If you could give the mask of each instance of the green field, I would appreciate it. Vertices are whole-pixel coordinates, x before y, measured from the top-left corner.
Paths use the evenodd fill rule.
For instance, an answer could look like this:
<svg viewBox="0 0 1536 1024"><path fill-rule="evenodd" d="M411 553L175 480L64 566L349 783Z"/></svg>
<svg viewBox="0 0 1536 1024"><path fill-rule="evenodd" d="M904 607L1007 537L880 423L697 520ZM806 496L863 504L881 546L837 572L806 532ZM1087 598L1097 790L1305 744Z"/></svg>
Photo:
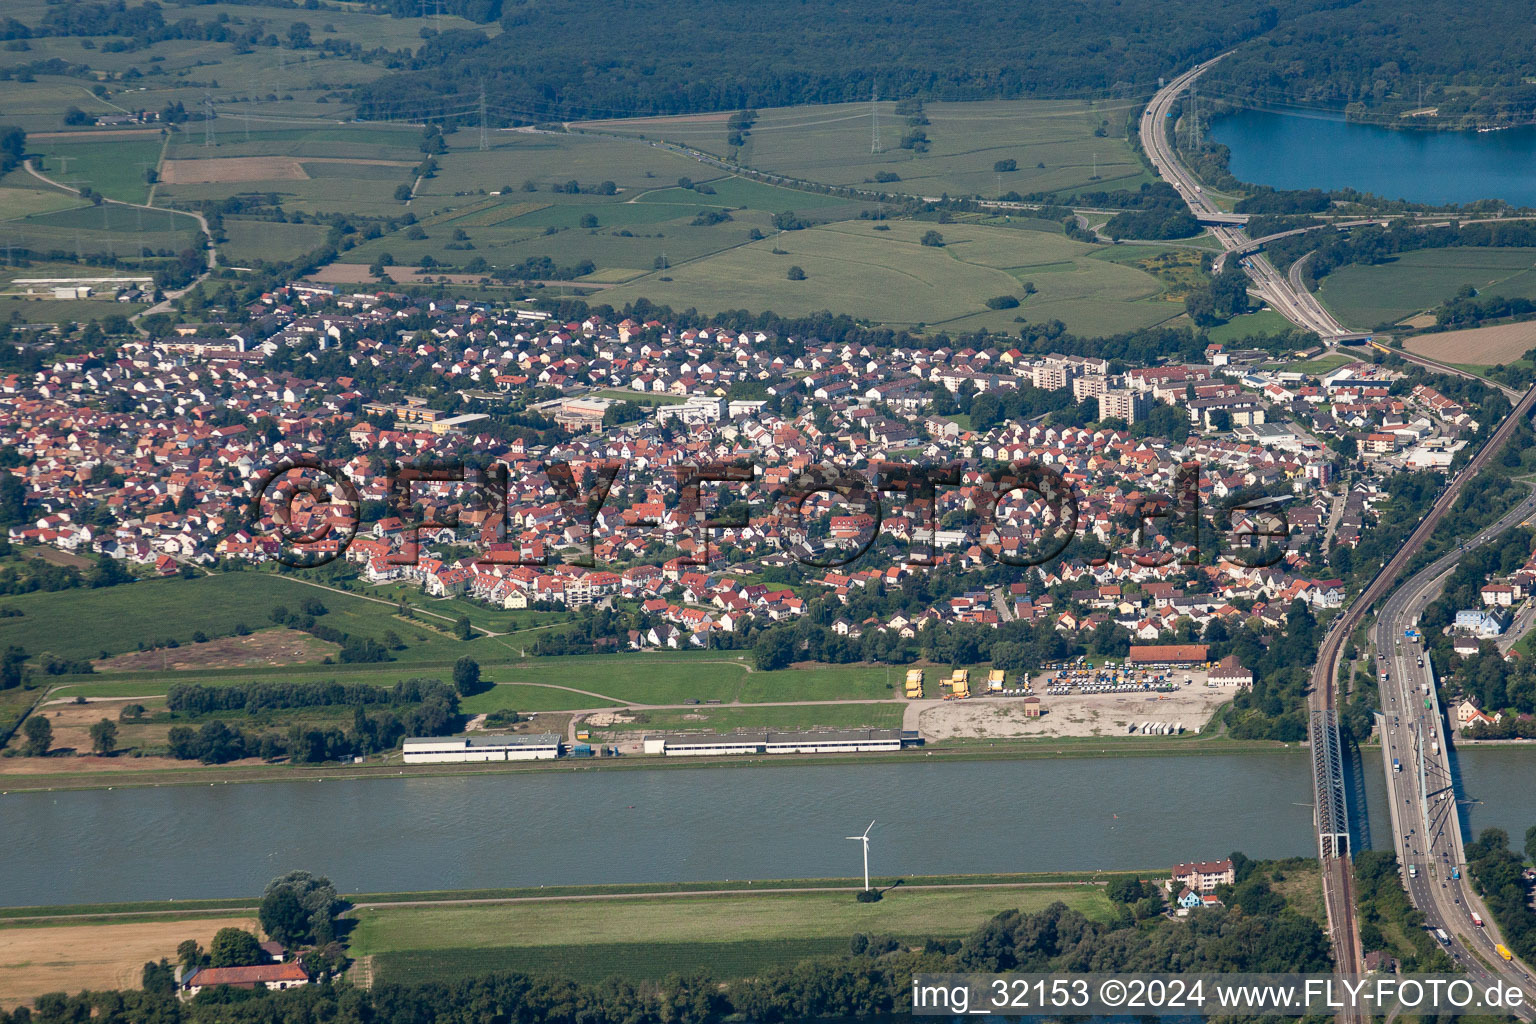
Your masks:
<svg viewBox="0 0 1536 1024"><path fill-rule="evenodd" d="M1318 375L1327 374L1333 370L1356 361L1356 357L1345 353L1334 352L1311 360L1292 363L1285 366L1287 370Z"/></svg>
<svg viewBox="0 0 1536 1024"><path fill-rule="evenodd" d="M326 230L323 226L311 224L294 224L226 218L223 225L228 240L219 247L221 251L234 265L243 265L255 260L274 261L291 258L318 247L325 237Z"/></svg>
<svg viewBox="0 0 1536 1024"><path fill-rule="evenodd" d="M126 202L143 203L147 200L150 186L144 173L159 164L162 141L158 136L147 139L57 139L41 140L35 145L45 155L38 169L51 178L76 188L88 186L104 196Z"/></svg>
<svg viewBox="0 0 1536 1024"><path fill-rule="evenodd" d="M597 732L674 731L706 730L716 732L727 732L739 729L796 731L817 728L859 729L864 728L892 729L901 727L904 707L902 703L797 706L731 707L706 705L690 710L666 710L635 712L627 716L633 720L593 729Z"/></svg>
<svg viewBox="0 0 1536 1024"><path fill-rule="evenodd" d="M200 577L151 580L109 588L26 594L5 598L3 604L23 614L0 619L0 644L18 644L38 661L48 654L67 659L95 659L102 654L121 654L173 639L185 647L197 631L211 638L232 635L241 624L255 631L270 626L269 611L278 606L297 611L304 600L317 599L328 608L320 622L352 636L385 642L391 632L406 646L391 652L394 661L358 664L309 662L275 667L255 666L100 672L92 675L48 677L70 695L120 697L162 694L171 683L188 679L214 684L264 680L349 682L388 685L413 676L448 679L455 660L467 654L480 662L484 676L500 685L464 701L464 710L471 714L506 708L523 711L550 711L607 706L612 703L679 704L689 699L759 702L891 697L890 670L874 666L824 666L755 673L748 655L726 651L710 651L524 658L529 637L519 633L460 641L449 630L465 602L438 602L413 595L414 619L401 618L394 603L310 587L298 579L253 571ZM498 612L481 608L479 621L488 628L504 628L514 615L531 630L563 625L564 613ZM192 652L178 649L166 659L188 658ZM852 719L836 718L830 724L855 724Z"/></svg>
<svg viewBox="0 0 1536 1024"><path fill-rule="evenodd" d="M1212 342L1230 344L1251 336L1259 337L1280 334L1293 329L1293 325L1278 313L1268 309L1235 317L1225 323L1207 330L1207 335Z"/></svg>
<svg viewBox="0 0 1536 1024"><path fill-rule="evenodd" d="M485 905L370 907L357 910L351 945L353 955L373 955L380 979L405 981L439 969L466 974L487 970L538 971L593 978L617 974L645 979L696 967L709 967L720 976L731 976L763 966L844 951L855 932L890 934L909 940L962 936L1007 908L1034 912L1058 900L1096 920L1111 918L1111 904L1098 886L1047 886L1031 887L895 889L877 904L859 904L848 891L699 896L643 896L587 901L561 900Z"/></svg>
<svg viewBox="0 0 1536 1024"><path fill-rule="evenodd" d="M194 218L169 210L147 210L110 204L96 206L76 203L2 222L6 241L38 253L104 254L134 260L159 254L173 255L194 245L199 228ZM76 268L75 274L102 273Z"/></svg>
<svg viewBox="0 0 1536 1024"><path fill-rule="evenodd" d="M906 118L895 113L895 103L864 103L762 109L739 155L740 162L755 169L838 185L869 185L880 190L919 195L980 195L987 199L1007 190L1022 193L1134 188L1149 178L1126 140L1124 127L1133 105L1126 101L1068 101L929 102L925 108L930 149L924 154L900 146ZM591 122L583 126L593 130L666 139L723 157L730 156L726 125L732 111L717 114ZM880 122L882 152L871 154L873 116ZM873 185L876 173L896 173L901 181ZM995 162L1015 159L1016 171L993 172Z"/></svg>
<svg viewBox="0 0 1536 1024"><path fill-rule="evenodd" d="M35 657L45 651L65 658L94 658L104 651L115 654L136 650L139 643L174 638L188 643L192 632L200 629L210 636L231 635L242 621L253 628L266 625L265 614L272 605L286 601L296 606L301 597L294 585L262 573L239 573L188 580L175 579L151 580L109 588L36 593L5 598L3 604L24 614L0 619L0 644L21 646Z"/></svg>
<svg viewBox="0 0 1536 1024"><path fill-rule="evenodd" d="M849 221L775 235L606 290L603 299L616 305L642 297L659 303L710 310L744 308L795 316L830 308L876 322L903 325L921 323L953 330L1013 329L1018 316L1034 323L1058 318L1080 334L1106 334L1160 322L1183 312L1182 305L1158 300L1164 285L1138 268L1092 258L1094 247L1073 241L1058 233L981 224ZM1023 299L1020 307L993 312L984 306L987 298L1008 294ZM945 246L921 246L920 239L929 230L940 230ZM788 268L799 265L807 275L803 281L787 280ZM1038 293L1024 297L1024 282L1034 283Z"/></svg>
<svg viewBox="0 0 1536 1024"><path fill-rule="evenodd" d="M635 981L660 980L670 975L705 970L720 978L743 977L774 966L791 965L806 959L847 953L849 942L847 938L813 938L735 942L597 943L562 946L502 947L399 952L376 955L373 965L376 980L406 984L474 977L493 972L548 974L590 984L615 976Z"/></svg>
<svg viewBox="0 0 1536 1024"><path fill-rule="evenodd" d="M1484 295L1536 298L1536 249L1459 247L1409 251L1376 265L1351 264L1326 275L1318 290L1318 298L1348 325L1365 328L1394 323L1449 299L1464 285L1471 285Z"/></svg>

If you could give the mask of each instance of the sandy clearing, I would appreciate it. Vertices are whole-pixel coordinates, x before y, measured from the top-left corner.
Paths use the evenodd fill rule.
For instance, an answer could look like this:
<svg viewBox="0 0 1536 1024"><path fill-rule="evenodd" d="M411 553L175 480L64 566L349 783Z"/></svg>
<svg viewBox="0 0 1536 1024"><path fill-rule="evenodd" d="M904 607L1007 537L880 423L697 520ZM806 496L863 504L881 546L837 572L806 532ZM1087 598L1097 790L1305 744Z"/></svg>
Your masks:
<svg viewBox="0 0 1536 1024"><path fill-rule="evenodd" d="M1218 707L1231 699L1235 691L1225 688L1208 688L1198 682L1168 694L1120 693L1041 696L1042 717L1026 718L1023 697L978 697L964 701L930 702L917 712L917 726L929 742L955 738L1074 737L1127 737L1129 726L1146 722L1183 724L1186 733L1204 727Z"/></svg>
<svg viewBox="0 0 1536 1024"><path fill-rule="evenodd" d="M1536 321L1466 329L1425 335L1405 340L1404 345L1411 352L1429 358L1451 363L1481 365L1507 364L1518 360L1528 351L1536 347Z"/></svg>
<svg viewBox="0 0 1536 1024"><path fill-rule="evenodd" d="M181 671L201 669L288 665L318 661L340 650L338 645L287 629L257 631L248 635L216 638L200 644L188 643L175 648L128 653L93 662L97 671Z"/></svg>
<svg viewBox="0 0 1536 1024"><path fill-rule="evenodd" d="M256 932L259 924L253 918L252 917L203 918L118 924L83 924L60 926L22 926L0 927L0 1005L11 1006L49 992L100 989L139 988L143 964L163 957L174 961L177 944L192 937L206 947L219 928L236 927Z"/></svg>
<svg viewBox="0 0 1536 1024"><path fill-rule="evenodd" d="M309 178L298 159L285 156L261 156L257 157L230 157L163 161L160 172L160 182L169 185L224 183L278 180L305 180Z"/></svg>

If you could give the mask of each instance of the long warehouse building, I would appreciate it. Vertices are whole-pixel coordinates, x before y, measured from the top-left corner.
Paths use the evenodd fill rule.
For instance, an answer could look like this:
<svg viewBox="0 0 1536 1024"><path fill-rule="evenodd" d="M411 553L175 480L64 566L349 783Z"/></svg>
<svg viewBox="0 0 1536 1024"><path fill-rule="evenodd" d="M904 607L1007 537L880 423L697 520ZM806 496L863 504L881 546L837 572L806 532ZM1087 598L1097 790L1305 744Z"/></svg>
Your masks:
<svg viewBox="0 0 1536 1024"><path fill-rule="evenodd" d="M884 730L814 731L787 733L778 732L686 735L673 737L651 736L644 737L643 747L645 754L663 754L667 756L707 756L753 754L793 754L894 751L919 742L917 735L893 729Z"/></svg>
<svg viewBox="0 0 1536 1024"><path fill-rule="evenodd" d="M455 763L555 759L561 753L561 737L554 733L535 734L483 734L447 737L405 739L403 746L404 760L407 764L429 763Z"/></svg>

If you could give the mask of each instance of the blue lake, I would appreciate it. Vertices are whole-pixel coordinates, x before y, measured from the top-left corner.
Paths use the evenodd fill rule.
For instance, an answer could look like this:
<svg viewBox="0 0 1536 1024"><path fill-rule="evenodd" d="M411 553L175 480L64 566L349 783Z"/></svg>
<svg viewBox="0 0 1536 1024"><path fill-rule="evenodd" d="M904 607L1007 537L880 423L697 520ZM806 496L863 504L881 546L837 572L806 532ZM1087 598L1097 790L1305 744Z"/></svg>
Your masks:
<svg viewBox="0 0 1536 1024"><path fill-rule="evenodd" d="M1231 148L1230 171L1241 180L1282 189L1355 189L1389 198L1428 203L1465 203L1485 199L1501 199L1516 205L1536 206L1536 126L1523 126L1492 132L1407 131L1346 122L1340 119L1252 110L1246 110L1219 117L1211 126L1211 137Z"/></svg>

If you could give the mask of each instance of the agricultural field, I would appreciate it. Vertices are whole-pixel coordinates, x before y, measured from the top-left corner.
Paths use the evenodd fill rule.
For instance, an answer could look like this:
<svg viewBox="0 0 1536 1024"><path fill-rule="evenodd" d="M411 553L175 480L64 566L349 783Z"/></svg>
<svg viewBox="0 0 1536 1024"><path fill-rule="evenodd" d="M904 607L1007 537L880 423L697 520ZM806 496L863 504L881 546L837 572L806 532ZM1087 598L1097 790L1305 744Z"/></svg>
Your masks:
<svg viewBox="0 0 1536 1024"><path fill-rule="evenodd" d="M1420 335L1404 340L1404 347L1413 353L1456 365L1478 367L1517 363L1536 346L1536 321L1521 322Z"/></svg>
<svg viewBox="0 0 1536 1024"><path fill-rule="evenodd" d="M659 303L710 310L744 308L796 315L830 308L885 324L942 326L950 330L1011 329L1019 317L1031 322L1061 319L1072 330L1086 334L1109 333L1157 323L1182 313L1182 305L1159 300L1165 285L1139 268L1092 258L1095 247L1073 241L1058 233L980 224L959 223L846 221L776 235L604 291L604 300L616 304L642 297ZM1020 307L995 311L986 308L986 299L1006 295L1021 299ZM941 248L920 244L928 230L939 230L945 243ZM802 267L804 280L788 280L790 266ZM1034 283L1038 293L1025 296L1024 282Z"/></svg>
<svg viewBox="0 0 1536 1024"><path fill-rule="evenodd" d="M257 931L259 926L253 916L160 917L122 923L84 918L59 924L37 925L20 923L0 927L0 1005L12 1007L50 992L139 988L143 964L163 958L174 959L177 944L193 938L206 948L219 928L234 927Z"/></svg>
<svg viewBox="0 0 1536 1024"><path fill-rule="evenodd" d="M753 169L836 185L869 185L889 192L925 196L978 195L989 199L1003 192L1065 192L1137 187L1149 178L1126 140L1125 125L1134 108L1127 101L1066 101L929 102L924 109L928 152L901 147L907 117L897 114L894 101L762 109L736 159ZM731 111L710 114L580 123L582 129L668 140L730 159L727 125ZM871 153L875 120L879 122L881 152ZM994 163L1014 159L1017 170L994 172ZM896 174L901 180L875 184L876 174Z"/></svg>
<svg viewBox="0 0 1536 1024"><path fill-rule="evenodd" d="M194 246L199 228L194 218L168 210L151 210L107 204L97 206L77 205L2 221L7 242L37 253L74 253L84 255L108 255L130 260L161 254L173 254ZM77 267L73 274L86 276L112 273L108 268ZM146 272L142 270L123 270L128 274Z"/></svg>
<svg viewBox="0 0 1536 1024"><path fill-rule="evenodd" d="M370 263L386 253L396 265L416 265L427 255L439 264L463 266L479 258L494 268L545 256L561 267L591 261L594 270L580 279L583 285L603 286L633 280L667 263L674 266L749 242L753 234L773 234L772 215L792 211L803 219L822 221L851 218L870 205L769 185L713 171L694 162L637 143L559 134L510 132L498 135L496 146L485 152L463 149L460 132L435 177L421 181L410 207L421 223L357 247L341 257L348 263ZM604 181L614 183L614 195L593 194ZM560 191L570 180L589 192ZM700 187L682 188L676 182L686 178Z"/></svg>
<svg viewBox="0 0 1536 1024"><path fill-rule="evenodd" d="M1346 324L1363 328L1396 323L1411 315L1433 307L1452 296L1466 284L1487 295L1536 298L1536 249L1458 247L1409 251L1375 265L1353 264L1334 271L1323 279L1317 293L1320 300Z"/></svg>
<svg viewBox="0 0 1536 1024"><path fill-rule="evenodd" d="M253 628L264 625L267 611L274 604L289 602L296 606L303 596L293 584L263 573L239 573L187 580L177 579L150 580L107 588L36 593L0 598L0 605L23 614L0 619L0 645L19 645L35 657L47 653L70 659L88 659L137 650L139 642L161 641L173 635L181 642L190 642L192 632L200 630L210 637L232 635L241 622Z"/></svg>
<svg viewBox="0 0 1536 1024"><path fill-rule="evenodd" d="M0 66L58 60L89 68L92 74L131 75L130 79L112 84L102 98L91 93L95 78L36 75L35 81L7 81L5 119L33 133L65 130L63 114L71 104L94 116L156 109L179 101L189 111L200 111L210 99L221 120L237 113L289 121L300 118L341 122L352 116L345 102L351 87L388 73L383 63L367 63L323 51L325 40L334 38L357 42L365 48L414 48L422 44L422 28L444 31L471 29L495 35L499 25L476 25L450 14L425 18L394 18L330 5L325 10L218 3L180 7L166 14L167 23L187 19L202 22L221 20L229 27L256 26L274 38L286 40L294 22L308 25L315 47L297 50L284 46L262 46L240 53L229 43L173 39L115 52L107 44L119 41L112 37L41 37L28 40L26 50L0 54ZM49 6L31 0L7 2L6 15L36 25ZM219 134L231 129L220 123Z"/></svg>
<svg viewBox="0 0 1536 1024"><path fill-rule="evenodd" d="M763 955L777 964L844 950L855 932L890 934L915 942L929 936L960 937L1004 909L1036 911L1058 900L1100 921L1111 917L1111 904L1098 886L1044 886L1024 888L897 888L876 904L858 904L847 891L680 896L652 895L593 900L545 900L520 903L440 906L373 906L359 909L351 946L354 955L372 955L379 979L406 981L428 970L543 970L562 973L579 970L596 979L613 974L643 978L704 966L723 976L762 967Z"/></svg>
<svg viewBox="0 0 1536 1024"><path fill-rule="evenodd" d="M316 248L324 241L326 229L320 225L279 223L231 218L226 218L223 226L228 241L220 245L220 250L234 266L245 265L256 260L276 261L291 258Z"/></svg>
<svg viewBox="0 0 1536 1024"><path fill-rule="evenodd" d="M21 645L39 666L50 657L98 662L90 675L40 676L39 681L62 685L64 696L137 697L164 694L168 685L188 679L211 684L257 681L336 681L388 685L412 677L449 679L454 661L467 654L477 660L496 687L462 702L466 714L498 710L551 711L608 706L615 703L680 704L690 699L753 702L891 697L890 670L876 666L809 666L769 672L755 672L745 652L709 651L532 658L524 656L529 637L515 633L458 641L450 630L462 604L411 597L411 618L400 617L395 601L319 589L273 573L244 572L185 579L150 580L108 588L27 594L0 599L0 605L23 614L0 619L0 645ZM309 599L318 599L328 609L319 621L350 636L375 639L392 647L390 662L325 664L335 647L296 631L271 628L269 613L275 606L297 611ZM482 611L481 628L505 628L507 614L521 618L530 631L562 626L564 613Z"/></svg>
<svg viewBox="0 0 1536 1024"><path fill-rule="evenodd" d="M159 165L164 139L157 133L140 133L127 138L118 137L105 140L89 138L29 138L29 145L44 154L34 165L50 178L76 188L88 187L108 198L131 203L146 203L151 186L145 173Z"/></svg>

